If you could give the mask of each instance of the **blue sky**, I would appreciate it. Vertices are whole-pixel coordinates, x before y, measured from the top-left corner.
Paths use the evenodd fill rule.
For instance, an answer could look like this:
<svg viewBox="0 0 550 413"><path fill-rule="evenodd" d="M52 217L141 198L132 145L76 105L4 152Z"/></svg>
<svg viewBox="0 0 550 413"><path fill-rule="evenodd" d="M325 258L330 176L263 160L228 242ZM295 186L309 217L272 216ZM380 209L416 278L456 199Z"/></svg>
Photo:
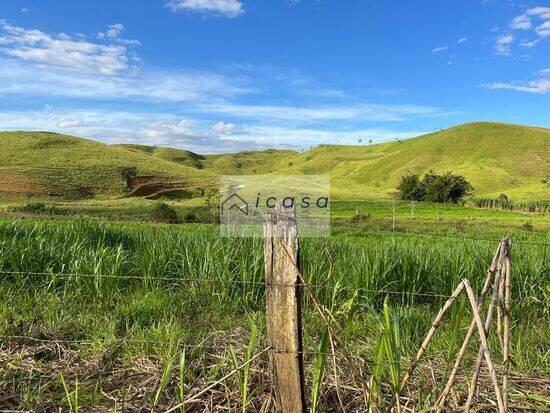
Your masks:
<svg viewBox="0 0 550 413"><path fill-rule="evenodd" d="M108 143L129 142L163 146L174 146L207 153L269 148L306 148L321 143L352 144L371 140L375 142L404 138L470 121L500 121L550 127L550 5L549 1L467 0L462 1L302 0L104 0L84 1L62 0L4 0L0 6L0 130L49 130L96 139Z"/></svg>

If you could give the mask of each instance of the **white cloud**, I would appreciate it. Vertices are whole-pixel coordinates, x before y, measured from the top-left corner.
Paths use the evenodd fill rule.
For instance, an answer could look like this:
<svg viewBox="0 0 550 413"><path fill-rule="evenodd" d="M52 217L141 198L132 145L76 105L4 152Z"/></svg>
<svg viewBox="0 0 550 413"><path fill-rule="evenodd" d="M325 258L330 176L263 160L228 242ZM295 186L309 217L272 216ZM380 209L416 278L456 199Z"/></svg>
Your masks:
<svg viewBox="0 0 550 413"><path fill-rule="evenodd" d="M0 112L0 125L5 129L53 130L74 135L99 139L105 142L134 142L182 147L202 153L273 147L294 147L305 144L332 143L355 143L359 138L386 139L406 136L397 132L365 128L368 122L397 122L415 118L449 116L437 107L410 105L385 105L363 102L351 96L325 106L321 103L297 105L271 104L274 82L290 85L294 98L317 83L290 83L286 77L262 76L253 71L235 77L212 72L166 71L133 65L131 50L121 45L124 25L110 25L101 40L63 33L52 35L40 31L14 27L0 20L0 95L5 103L14 97L25 102L28 107L49 102L70 107L77 98L79 107L86 105L94 109L88 111L50 108L42 111L32 110L25 112ZM122 64L110 66L99 59L106 48L113 48L119 52ZM126 107L137 107L135 113L104 109L106 101L111 109L122 103ZM247 100L261 103L243 104L242 96L255 93L254 99ZM329 92L327 97L344 96L340 93ZM320 84L318 90L328 90ZM259 90L250 85L261 85Z"/></svg>
<svg viewBox="0 0 550 413"><path fill-rule="evenodd" d="M498 36L495 42L495 51L497 54L507 56L511 54L511 44L512 44L514 40L514 36L509 34L505 35L502 35Z"/></svg>
<svg viewBox="0 0 550 413"><path fill-rule="evenodd" d="M514 30L527 30L532 28L532 23L530 17L527 15L519 15L514 18L510 24L509 27Z"/></svg>
<svg viewBox="0 0 550 413"><path fill-rule="evenodd" d="M186 11L208 13L228 17L236 17L244 13L244 9L242 3L238 0L170 0L167 4L168 8L175 12L182 11Z"/></svg>
<svg viewBox="0 0 550 413"><path fill-rule="evenodd" d="M0 53L18 59L41 66L57 67L82 72L106 75L111 75L130 70L130 58L126 47L118 44L100 44L82 40L75 40L63 32L54 37L39 30L27 29L10 25L4 21L0 21Z"/></svg>
<svg viewBox="0 0 550 413"><path fill-rule="evenodd" d="M550 7L544 7L541 6L537 7L531 8L526 11L526 14L530 16L536 16L542 19L550 19Z"/></svg>
<svg viewBox="0 0 550 413"><path fill-rule="evenodd" d="M109 25L106 34L107 37L111 39L115 39L119 38L122 33L125 29L125 27L121 24L112 24L114 25Z"/></svg>
<svg viewBox="0 0 550 413"><path fill-rule="evenodd" d="M545 94L550 93L550 68L546 68L537 72L537 74L540 78L532 81L526 82L498 82L482 85L490 89L506 89L521 92L531 93L536 94Z"/></svg>
<svg viewBox="0 0 550 413"><path fill-rule="evenodd" d="M548 20L543 23L535 28L536 33L541 37L546 37L550 36L550 20Z"/></svg>
<svg viewBox="0 0 550 413"><path fill-rule="evenodd" d="M543 94L550 93L550 79L538 79L533 81L527 82L498 83L494 83L488 84L485 86L491 89L507 89L521 92L525 92L539 94Z"/></svg>
<svg viewBox="0 0 550 413"><path fill-rule="evenodd" d="M79 126L83 123L79 120L73 119L66 119L62 118L57 122L56 126L59 128L63 129L68 128L72 128L78 126Z"/></svg>
<svg viewBox="0 0 550 413"><path fill-rule="evenodd" d="M226 117L235 117L246 118L270 122L297 122L302 124L329 121L357 120L364 121L403 121L415 116L439 116L443 114L439 108L425 106L409 105L352 104L336 106L314 106L306 107L266 105L247 105L222 102L218 103L206 103L201 106L201 110L205 113L224 115Z"/></svg>
<svg viewBox="0 0 550 413"><path fill-rule="evenodd" d="M213 73L183 72L141 71L137 73L127 73L111 76L107 76L94 73L85 73L60 70L54 66L45 64L38 66L30 66L15 60L0 59L0 95L11 95L82 98L92 99L161 101L176 102L210 101L250 93L250 89L240 85L238 81Z"/></svg>
<svg viewBox="0 0 550 413"><path fill-rule="evenodd" d="M446 45L442 45L444 46L437 47L433 49L432 48L432 53L438 53L444 51L448 49L448 46Z"/></svg>
<svg viewBox="0 0 550 413"><path fill-rule="evenodd" d="M306 128L302 127L254 125L241 127L232 134L227 134L214 131L211 126L200 124L189 118L183 118L168 114L160 114L102 111L72 111L60 112L51 109L42 111L0 112L0 122L5 130L49 130L98 140L107 143L135 143L147 145L168 146L182 148L203 154L257 150L272 148L289 148L300 149L321 143L334 144L357 144L358 138L366 142L371 138L374 142L391 141L420 135L425 131L395 131L383 128L360 128L341 130L328 130L324 128ZM72 125L61 123L68 120L72 121Z"/></svg>
<svg viewBox="0 0 550 413"><path fill-rule="evenodd" d="M522 14L517 16L510 22L509 27L513 30L522 30L529 31L533 30L533 32L541 38L550 36L550 7L544 7L541 6L528 9ZM526 40L521 44L525 47L532 47L537 44L538 40L532 40L530 41Z"/></svg>
<svg viewBox="0 0 550 413"><path fill-rule="evenodd" d="M28 13L30 10L27 8L22 8L20 9L21 13Z"/></svg>
<svg viewBox="0 0 550 413"><path fill-rule="evenodd" d="M468 37L463 37L457 40L457 44L461 44L467 41L468 39Z"/></svg>
<svg viewBox="0 0 550 413"><path fill-rule="evenodd" d="M521 47L530 48L534 47L540 40L541 39L537 39L530 41L526 40L522 40L519 44Z"/></svg>
<svg viewBox="0 0 550 413"><path fill-rule="evenodd" d="M96 37L101 40L108 39L113 42L129 46L139 46L142 44L137 40L125 39L121 37L122 33L126 30L123 24L118 23L116 24L108 25L108 30L105 32L99 32Z"/></svg>
<svg viewBox="0 0 550 413"><path fill-rule="evenodd" d="M221 134L230 134L236 130L236 124L232 123L219 122L213 125L212 125L211 129L215 132Z"/></svg>

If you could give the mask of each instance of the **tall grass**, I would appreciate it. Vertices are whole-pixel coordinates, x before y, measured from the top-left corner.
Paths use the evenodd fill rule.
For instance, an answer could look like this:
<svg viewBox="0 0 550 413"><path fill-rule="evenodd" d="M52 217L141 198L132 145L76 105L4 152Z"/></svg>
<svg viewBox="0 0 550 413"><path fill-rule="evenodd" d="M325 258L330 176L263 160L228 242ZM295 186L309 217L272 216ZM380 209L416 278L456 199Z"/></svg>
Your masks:
<svg viewBox="0 0 550 413"><path fill-rule="evenodd" d="M243 330L242 318L251 317L258 326L258 341L264 328L263 240L219 238L216 227L207 225L161 226L83 222L14 221L0 221L0 297L0 336L19 335L47 338L93 341L85 352L100 352L122 339L117 351L127 359L140 355L165 357L177 354L172 344L222 343L243 349L250 334ZM336 228L335 235L326 239L303 239L301 249L304 275L333 319L336 332L345 339L341 350L367 359L373 379L371 390L373 399L380 399L383 380L395 391L401 372L398 362L411 356L420 343L438 309L462 278L468 278L479 291L497 243L492 242L395 234L377 234ZM517 369L550 370L550 360L541 343L550 342L550 330L542 328L549 313L548 289L550 265L548 248L516 242L513 247L512 330L511 354ZM433 340L428 353L452 358L451 349L460 344L463 330L468 325L469 313L463 308L456 311ZM189 352L179 360L179 400L185 396L185 378L194 376L216 377L216 368L202 359L201 353ZM314 338L323 336L323 324L308 297L304 297L304 348L315 349ZM173 357L165 362L165 376L158 381L157 393L150 395L152 406L168 394L167 388L174 361ZM520 232L512 239L548 242L550 238L539 233ZM243 408L250 402L250 387L243 376L240 391ZM396 360L387 370L377 353ZM316 365L315 382L321 384L321 358ZM318 387L313 406L317 405L321 391ZM373 309L380 321L368 311L366 306ZM498 346L492 341L492 346L498 357Z"/></svg>

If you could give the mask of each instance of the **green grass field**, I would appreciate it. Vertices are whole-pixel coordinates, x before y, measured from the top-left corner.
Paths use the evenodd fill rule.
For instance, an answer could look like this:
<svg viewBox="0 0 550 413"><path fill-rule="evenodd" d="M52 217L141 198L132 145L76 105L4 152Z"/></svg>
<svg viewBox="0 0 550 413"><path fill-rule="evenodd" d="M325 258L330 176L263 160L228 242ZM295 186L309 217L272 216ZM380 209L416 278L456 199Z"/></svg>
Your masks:
<svg viewBox="0 0 550 413"><path fill-rule="evenodd" d="M193 393L232 370L230 346L235 347L238 359L242 361L253 324L259 328L258 349L265 345L264 280L262 240L220 238L216 224L156 225L132 223L91 222L72 219L51 221L28 218L5 218L0 221L0 325L3 346L0 354L11 362L0 365L0 393L3 405L15 409L44 411L60 405L105 411L124 404L128 410L144 408L160 411L176 404L182 394ZM550 373L547 320L549 315L549 253L550 236L548 231L526 230L519 226L506 231L492 220L457 231L455 216L464 217L459 207L442 211L449 219L429 229L451 237L438 237L412 234L414 220L404 225L405 205L399 208L398 232L360 222L335 224L331 238L301 240L303 273L333 320L333 326L345 346L338 349L338 374L346 406L353 412L362 405L361 380L341 358L345 354L367 371L372 371L377 360L375 344L380 332L372 312L381 313L386 296L391 314L399 320L400 351L397 355L403 374L440 306L462 278L468 278L478 291L500 236L507 234L513 238L512 377L512 402L520 405L543 406L549 399L543 381L537 385L536 380ZM446 318L406 394L420 407L434 402L435 389L440 389L470 320L469 310L461 304ZM324 326L309 297L304 298L304 345L307 376L311 381L313 360ZM248 411L259 411L269 389L264 358L253 365ZM240 409L242 394L234 377L225 381L211 401L221 408ZM332 370L321 387L321 410L330 411L335 405ZM383 366L381 404L389 401L390 370ZM376 204L369 210L383 223L388 211ZM460 374L457 392L467 391L467 376ZM502 356L494 335L490 345L497 361ZM417 208L418 219L429 216L436 208ZM334 215L344 218L352 208L334 207ZM466 358L466 367L472 364L476 353L471 345ZM185 369L178 365L185 349ZM491 390L485 376L482 387Z"/></svg>

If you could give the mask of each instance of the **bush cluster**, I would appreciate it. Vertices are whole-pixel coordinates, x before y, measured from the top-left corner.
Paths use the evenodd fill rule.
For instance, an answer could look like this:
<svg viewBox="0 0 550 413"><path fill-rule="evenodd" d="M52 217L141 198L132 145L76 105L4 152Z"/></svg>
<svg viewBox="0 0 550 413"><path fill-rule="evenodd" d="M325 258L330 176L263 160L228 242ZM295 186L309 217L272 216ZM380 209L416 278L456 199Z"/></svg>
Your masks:
<svg viewBox="0 0 550 413"><path fill-rule="evenodd" d="M472 192L473 188L469 182L461 175L454 175L448 172L444 174L439 175L430 170L421 180L419 174L409 174L402 177L397 188L401 199L411 201L425 201L439 203L458 203L464 197Z"/></svg>
<svg viewBox="0 0 550 413"><path fill-rule="evenodd" d="M153 221L161 223L166 223L170 224L179 223L179 218L177 213L174 208L165 203L160 202L155 205L151 211L151 217Z"/></svg>
<svg viewBox="0 0 550 413"><path fill-rule="evenodd" d="M22 206L14 207L12 210L16 212L20 212L29 214L40 215L69 215L69 210L58 207L54 205L49 205L42 202L32 202L26 204Z"/></svg>

